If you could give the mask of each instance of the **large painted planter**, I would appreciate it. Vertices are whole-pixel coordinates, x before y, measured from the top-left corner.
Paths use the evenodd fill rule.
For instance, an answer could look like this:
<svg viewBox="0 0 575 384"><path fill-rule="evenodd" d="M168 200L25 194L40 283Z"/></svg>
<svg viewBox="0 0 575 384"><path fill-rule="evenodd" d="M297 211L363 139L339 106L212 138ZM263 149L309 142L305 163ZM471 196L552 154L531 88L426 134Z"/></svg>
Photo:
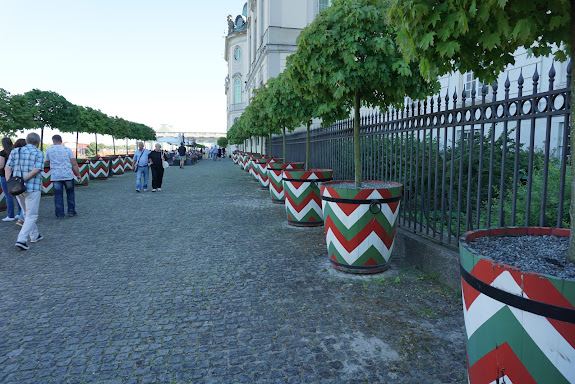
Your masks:
<svg viewBox="0 0 575 384"><path fill-rule="evenodd" d="M254 173L255 161L262 155L258 154L250 154L248 157L246 165L246 167L244 170L254 177L255 171Z"/></svg>
<svg viewBox="0 0 575 384"><path fill-rule="evenodd" d="M51 179L51 171L49 165L48 167L48 162L44 162L44 167L41 173L42 184L41 189L41 194L44 195L51 195L54 193L53 186Z"/></svg>
<svg viewBox="0 0 575 384"><path fill-rule="evenodd" d="M259 181L260 185L260 189L265 190L269 188L269 183L268 172L267 168L269 163L270 163L271 159L269 158L261 157L263 158L258 159L256 164L257 168L257 180Z"/></svg>
<svg viewBox="0 0 575 384"><path fill-rule="evenodd" d="M489 259L489 255L480 255L468 244L474 239L490 236L552 235L569 237L569 230L545 228L497 228L467 232L460 238L460 253L462 282L463 307L465 326L469 384L504 383L575 383L575 279L565 279L524 271Z"/></svg>
<svg viewBox="0 0 575 384"><path fill-rule="evenodd" d="M301 162L292 162L288 163L278 162L270 162L267 169L268 171L269 187L272 203L277 204L285 204L285 197L283 183L283 171L286 169L290 170L293 169L300 169L300 170L304 168L305 163Z"/></svg>
<svg viewBox="0 0 575 384"><path fill-rule="evenodd" d="M134 161L133 156L134 155L126 155L123 160L124 173L125 172L133 170Z"/></svg>
<svg viewBox="0 0 575 384"><path fill-rule="evenodd" d="M354 185L355 181L333 181L321 184L322 205L325 225L326 242L330 261L332 266L339 270L350 273L368 274L381 272L388 268L393 248L398 216L402 194L403 185L398 183L374 181L369 183L381 183L387 187L361 189L349 188L350 184ZM349 186L344 189L343 184Z"/></svg>
<svg viewBox="0 0 575 384"><path fill-rule="evenodd" d="M284 170L283 175L286 212L288 224L295 226L303 226L310 227L324 225L321 204L320 188L318 183L330 181L333 179L333 170L325 169L313 169L308 171L302 170Z"/></svg>
<svg viewBox="0 0 575 384"><path fill-rule="evenodd" d="M107 179L109 176L109 159L107 160L106 158L97 156L99 157L94 157L90 158L90 166L89 170L90 174L89 175L90 179Z"/></svg>
<svg viewBox="0 0 575 384"><path fill-rule="evenodd" d="M242 170L244 170L246 169L249 158L249 154L247 153L242 153L241 159L240 162L240 166Z"/></svg>
<svg viewBox="0 0 575 384"><path fill-rule="evenodd" d="M239 154L239 152L235 151L233 152L232 153L232 159L234 164L238 164Z"/></svg>
<svg viewBox="0 0 575 384"><path fill-rule="evenodd" d="M124 169L123 160L121 155L114 155L110 157L110 163L111 173L114 175L119 175L124 173Z"/></svg>
<svg viewBox="0 0 575 384"><path fill-rule="evenodd" d="M78 166L80 171L80 182L76 181L75 180L75 185L87 186L89 181L89 166L90 162L89 159L77 159Z"/></svg>

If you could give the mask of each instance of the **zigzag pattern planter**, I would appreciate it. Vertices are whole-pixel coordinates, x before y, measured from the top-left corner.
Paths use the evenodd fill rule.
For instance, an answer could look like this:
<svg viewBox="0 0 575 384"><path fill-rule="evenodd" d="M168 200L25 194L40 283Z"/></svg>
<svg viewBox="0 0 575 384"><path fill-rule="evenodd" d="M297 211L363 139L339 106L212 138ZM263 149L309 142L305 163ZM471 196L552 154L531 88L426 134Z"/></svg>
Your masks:
<svg viewBox="0 0 575 384"><path fill-rule="evenodd" d="M115 175L119 175L124 173L124 169L123 160L121 155L115 155L110 157L110 161L111 173Z"/></svg>
<svg viewBox="0 0 575 384"><path fill-rule="evenodd" d="M499 228L468 232L460 240L463 305L467 342L466 341L469 379L470 384L507 383L575 383L575 280L557 278L550 276L521 271L516 268L496 262L480 255L467 244L478 237L512 235L546 235L569 236L569 230L544 228Z"/></svg>
<svg viewBox="0 0 575 384"><path fill-rule="evenodd" d="M45 162L43 171L41 173L42 182L41 191L42 195L50 195L54 193L53 189L53 185L51 181L51 173L50 168Z"/></svg>
<svg viewBox="0 0 575 384"><path fill-rule="evenodd" d="M87 159L77 159L78 167L79 165L80 175L80 182L75 182L76 185L87 186L89 181L89 165L90 161Z"/></svg>
<svg viewBox="0 0 575 384"><path fill-rule="evenodd" d="M256 167L256 178L260 184L260 189L264 190L269 188L269 181L267 168L268 164L273 160L266 157L262 157L257 160Z"/></svg>
<svg viewBox="0 0 575 384"><path fill-rule="evenodd" d="M130 171L133 170L133 155L126 155L123 161L124 172Z"/></svg>
<svg viewBox="0 0 575 384"><path fill-rule="evenodd" d="M268 163L268 169L269 187L271 198L273 203L278 204L285 204L285 196L283 184L283 169L304 169L304 162L296 162L286 163L276 162L274 163Z"/></svg>
<svg viewBox="0 0 575 384"><path fill-rule="evenodd" d="M333 176L333 170L321 169L313 169L309 171L299 170L284 170L283 182L284 182L285 201L288 224L295 226L319 226L323 225L323 217L321 205L320 189L318 183L332 180Z"/></svg>
<svg viewBox="0 0 575 384"><path fill-rule="evenodd" d="M109 161L102 157L95 157L90 159L90 170L89 168L90 176L89 174L90 179L107 179L109 176Z"/></svg>
<svg viewBox="0 0 575 384"><path fill-rule="evenodd" d="M369 183L380 183L388 186L384 188L354 189L342 188L341 183L356 184L352 181L333 181L322 184L321 189L327 248L331 264L334 268L345 272L366 274L381 272L388 268L393 248L401 197L403 186L397 183L373 181Z"/></svg>

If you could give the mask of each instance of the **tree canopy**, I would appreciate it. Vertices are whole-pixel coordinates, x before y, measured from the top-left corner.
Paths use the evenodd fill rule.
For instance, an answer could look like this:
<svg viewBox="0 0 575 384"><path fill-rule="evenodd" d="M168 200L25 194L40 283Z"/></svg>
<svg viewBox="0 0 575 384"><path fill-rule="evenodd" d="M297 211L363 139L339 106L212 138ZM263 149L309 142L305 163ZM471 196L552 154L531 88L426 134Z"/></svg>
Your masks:
<svg viewBox="0 0 575 384"><path fill-rule="evenodd" d="M521 47L527 48L536 56L551 54L553 49L560 48L554 52L556 60L564 61L568 54L566 45L569 41L570 12L571 4L570 0L487 0L483 1L471 0L389 0L391 5L388 15L392 23L398 28L397 41L408 59L419 58L422 73L430 78L457 70L463 73L472 71L481 81L493 81L506 66L515 63L514 52Z"/></svg>
<svg viewBox="0 0 575 384"><path fill-rule="evenodd" d="M353 109L355 114L354 125L355 182L358 188L361 184L361 172L359 138L359 110L361 106L378 106L384 109L392 105L402 106L407 98L420 99L432 94L438 87L437 81L427 81L420 75L417 61L408 62L399 50L395 41L396 30L387 23L388 2L380 0L334 0L332 5L318 16L299 36L297 53L293 56L294 76L302 77L297 82L299 91L304 97L321 100L328 105L342 105L348 113Z"/></svg>

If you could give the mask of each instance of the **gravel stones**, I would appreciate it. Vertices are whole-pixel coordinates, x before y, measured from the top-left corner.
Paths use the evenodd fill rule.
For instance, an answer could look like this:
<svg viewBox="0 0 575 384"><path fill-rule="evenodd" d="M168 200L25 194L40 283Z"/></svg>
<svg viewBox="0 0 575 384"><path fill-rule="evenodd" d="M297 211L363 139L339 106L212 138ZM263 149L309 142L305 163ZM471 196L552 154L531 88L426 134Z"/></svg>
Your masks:
<svg viewBox="0 0 575 384"><path fill-rule="evenodd" d="M521 269L523 271L530 271L538 273L545 274L564 279L571 279L575 278L575 263L570 263L566 261L567 252L569 241L569 237L562 237L546 235L538 236L524 235L526 236L493 236L483 237L475 239L469 243L470 248L487 258Z"/></svg>
<svg viewBox="0 0 575 384"><path fill-rule="evenodd" d="M363 181L360 188L356 188L355 182L345 182L333 184L328 184L329 187L345 189L386 189L391 188L398 187L398 184L394 183L381 182Z"/></svg>

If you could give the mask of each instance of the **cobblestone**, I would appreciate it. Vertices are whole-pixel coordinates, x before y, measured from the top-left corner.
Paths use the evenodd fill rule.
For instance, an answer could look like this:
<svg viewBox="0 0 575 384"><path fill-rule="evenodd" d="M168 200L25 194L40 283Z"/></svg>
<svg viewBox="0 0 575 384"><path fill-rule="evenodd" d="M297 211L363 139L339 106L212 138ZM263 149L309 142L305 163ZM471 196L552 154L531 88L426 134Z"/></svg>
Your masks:
<svg viewBox="0 0 575 384"><path fill-rule="evenodd" d="M0 383L76 383L465 383L464 333L460 296L397 260L391 270L377 276L363 277L340 274L328 265L323 228L293 228L286 224L284 206L272 204L268 192L263 190L227 158L220 162L203 161L186 169L168 168L161 192L134 193L134 173L124 174L76 188L78 216L55 221L52 196L41 199L39 227L44 239L23 253L13 247L19 228L11 223L0 223Z"/></svg>

